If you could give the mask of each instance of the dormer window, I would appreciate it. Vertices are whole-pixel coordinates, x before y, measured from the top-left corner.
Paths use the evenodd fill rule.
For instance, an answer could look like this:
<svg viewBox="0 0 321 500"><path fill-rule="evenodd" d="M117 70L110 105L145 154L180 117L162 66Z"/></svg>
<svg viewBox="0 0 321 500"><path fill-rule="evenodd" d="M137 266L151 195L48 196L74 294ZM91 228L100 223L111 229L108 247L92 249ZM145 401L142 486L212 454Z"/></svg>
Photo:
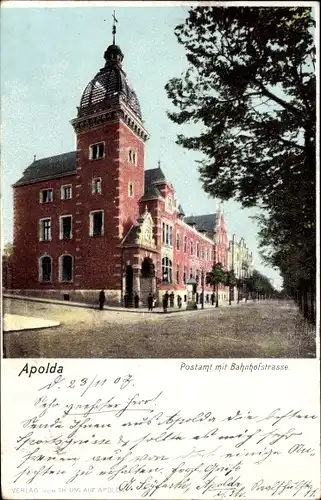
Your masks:
<svg viewBox="0 0 321 500"><path fill-rule="evenodd" d="M104 142L100 142L92 145L89 148L89 159L92 160L103 158L104 158L105 154L105 144Z"/></svg>

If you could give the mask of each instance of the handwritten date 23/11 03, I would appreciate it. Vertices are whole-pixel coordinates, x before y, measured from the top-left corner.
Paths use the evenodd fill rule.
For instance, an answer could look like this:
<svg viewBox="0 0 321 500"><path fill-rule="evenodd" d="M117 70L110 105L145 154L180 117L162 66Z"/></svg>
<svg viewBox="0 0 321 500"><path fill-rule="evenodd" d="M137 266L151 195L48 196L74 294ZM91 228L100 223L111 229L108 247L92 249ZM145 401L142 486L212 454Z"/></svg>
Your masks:
<svg viewBox="0 0 321 500"><path fill-rule="evenodd" d="M73 389L82 388L84 389L80 396L83 397L90 388L94 389L94 388L98 389L108 385L109 384L116 386L121 390L125 389L126 387L130 385L134 386L135 385L133 377L130 373L126 375L117 377L113 379L106 379L108 378L99 379L97 374L92 378L84 377L78 380L72 379L68 380L61 375L59 375L51 382L39 388L38 391L43 391L53 389L53 388L58 389L63 385L63 389Z"/></svg>

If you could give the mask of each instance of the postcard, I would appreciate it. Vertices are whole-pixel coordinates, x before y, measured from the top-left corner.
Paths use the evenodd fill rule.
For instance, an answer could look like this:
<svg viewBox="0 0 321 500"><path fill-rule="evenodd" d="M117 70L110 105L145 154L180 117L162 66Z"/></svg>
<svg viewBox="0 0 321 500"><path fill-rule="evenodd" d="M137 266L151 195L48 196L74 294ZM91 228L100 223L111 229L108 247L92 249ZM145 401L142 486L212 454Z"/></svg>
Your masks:
<svg viewBox="0 0 321 500"><path fill-rule="evenodd" d="M191 500L235 498L253 500L320 498L320 369L318 261L319 222L315 207L319 205L318 146L318 56L319 9L317 3L226 2L188 4L184 2L6 2L1 7L2 213L2 364L2 496L6 499L145 499Z"/></svg>

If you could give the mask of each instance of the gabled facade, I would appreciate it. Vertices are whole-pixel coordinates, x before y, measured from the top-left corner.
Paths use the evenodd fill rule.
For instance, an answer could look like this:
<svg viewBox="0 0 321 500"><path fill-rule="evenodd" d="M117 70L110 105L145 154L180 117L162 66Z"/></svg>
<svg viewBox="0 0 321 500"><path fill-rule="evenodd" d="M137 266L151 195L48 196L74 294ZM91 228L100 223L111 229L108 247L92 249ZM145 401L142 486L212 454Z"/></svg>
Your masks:
<svg viewBox="0 0 321 500"><path fill-rule="evenodd" d="M72 122L76 135L77 151L33 161L14 186L13 288L35 294L74 299L84 297L88 300L96 298L100 289L105 288L108 302L122 302L126 293L131 299L136 291L144 303L150 291L160 297L166 290L185 298L187 280L192 277L198 280L200 293L203 277L218 260L227 268L228 264L228 241L226 225L222 211L202 216L186 217L182 208L176 201L174 188L165 176L161 167L145 170L144 152L148 134L144 126L139 101L122 67L123 55L120 48L113 44L104 52L105 64L85 88L76 117ZM208 299L212 289L203 285ZM225 290L221 289L220 294L224 299Z"/></svg>
<svg viewBox="0 0 321 500"><path fill-rule="evenodd" d="M253 255L252 253L246 244L245 240L242 236L238 241L234 234L232 238L229 243L228 256L228 268L234 271L236 278L243 279L252 276L253 270Z"/></svg>

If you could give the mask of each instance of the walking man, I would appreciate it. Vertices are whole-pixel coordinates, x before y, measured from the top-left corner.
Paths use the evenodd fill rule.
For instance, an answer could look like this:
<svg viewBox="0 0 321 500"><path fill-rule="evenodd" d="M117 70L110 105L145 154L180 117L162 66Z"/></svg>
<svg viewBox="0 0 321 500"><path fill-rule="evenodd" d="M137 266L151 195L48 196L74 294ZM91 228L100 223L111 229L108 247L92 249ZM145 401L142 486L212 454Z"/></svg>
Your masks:
<svg viewBox="0 0 321 500"><path fill-rule="evenodd" d="M105 301L105 296L104 289L102 289L99 294L99 309L102 310L103 310L104 305Z"/></svg>
<svg viewBox="0 0 321 500"><path fill-rule="evenodd" d="M163 296L163 310L165 314L167 312L169 297L169 295L167 291Z"/></svg>
<svg viewBox="0 0 321 500"><path fill-rule="evenodd" d="M153 297L151 293L149 293L148 298L148 311L152 311L153 309Z"/></svg>

